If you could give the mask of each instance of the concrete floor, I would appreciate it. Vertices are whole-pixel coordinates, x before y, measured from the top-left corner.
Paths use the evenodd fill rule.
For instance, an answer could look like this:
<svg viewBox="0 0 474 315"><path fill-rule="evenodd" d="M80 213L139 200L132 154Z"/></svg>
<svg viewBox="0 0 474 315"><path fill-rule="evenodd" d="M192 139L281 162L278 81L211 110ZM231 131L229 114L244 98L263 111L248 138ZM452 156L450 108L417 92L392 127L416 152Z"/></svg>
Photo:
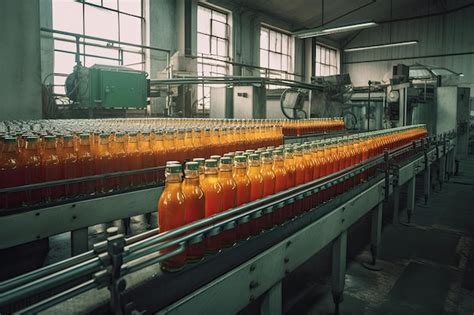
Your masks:
<svg viewBox="0 0 474 315"><path fill-rule="evenodd" d="M437 187L425 205L422 193L423 189L421 181L417 183L417 197L415 213L412 221L414 225L410 227L402 225L386 225L383 231L379 258L378 262L383 270L376 272L365 269L360 263L371 260L368 246L352 260L348 262L343 303L340 307L340 314L474 314L474 159L472 155L468 160L462 161L459 175L451 178L441 189ZM305 288L302 297L285 305L285 314L325 314L334 313L334 306L331 293L330 279L327 275ZM406 221L406 215L402 211L400 221Z"/></svg>

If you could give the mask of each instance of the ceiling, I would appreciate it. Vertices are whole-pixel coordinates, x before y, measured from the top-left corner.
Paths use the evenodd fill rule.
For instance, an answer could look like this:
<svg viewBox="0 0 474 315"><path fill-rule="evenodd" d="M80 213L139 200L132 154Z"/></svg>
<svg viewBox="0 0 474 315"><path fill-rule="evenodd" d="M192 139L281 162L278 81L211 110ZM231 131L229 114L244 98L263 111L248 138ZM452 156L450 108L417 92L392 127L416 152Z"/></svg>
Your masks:
<svg viewBox="0 0 474 315"><path fill-rule="evenodd" d="M240 0L240 5L278 18L290 24L293 31L321 26L324 18L324 24L330 26L346 25L351 23L372 20L378 22L409 18L424 15L439 13L473 3L473 0L328 0ZM351 35L352 31L335 35L330 35L330 39L340 40ZM324 3L324 15L323 12L323 1Z"/></svg>

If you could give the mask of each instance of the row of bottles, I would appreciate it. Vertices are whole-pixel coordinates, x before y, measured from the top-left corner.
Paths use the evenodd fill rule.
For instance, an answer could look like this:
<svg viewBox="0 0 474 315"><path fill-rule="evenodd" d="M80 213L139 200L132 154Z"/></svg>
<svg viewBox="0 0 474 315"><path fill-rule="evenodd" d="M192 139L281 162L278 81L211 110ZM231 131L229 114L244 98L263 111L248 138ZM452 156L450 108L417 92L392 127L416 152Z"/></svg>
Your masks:
<svg viewBox="0 0 474 315"><path fill-rule="evenodd" d="M385 149L392 150L427 136L425 126L413 126L367 133L315 142L267 147L255 150L237 151L228 153L223 156L211 156L211 160L199 158L185 164L184 177L182 182L182 165L175 161L167 162L165 188L158 202L158 221L160 232L165 232L203 218L212 216L239 206L304 184L361 163L382 154ZM318 193L298 199L293 203L280 208L256 218L240 220L236 226L226 226L223 231L210 231L204 242L199 242L188 245L186 251L163 262L162 267L170 271L180 270L187 261L192 262L200 259L206 254L213 254L223 247L228 247L239 241L273 227L324 202L366 180L376 172L372 168L352 178L348 179Z"/></svg>
<svg viewBox="0 0 474 315"><path fill-rule="evenodd" d="M273 126L249 127L177 128L153 129L151 125L141 126L138 132L133 123L126 124L129 128L117 123L116 128L104 127L93 131L86 129L79 123L73 127L67 124L63 126L55 121L56 128L51 128L52 134L44 134L42 130L0 135L0 188L6 188L51 181L149 168L160 166L164 166L166 160L175 160L183 162L197 156L209 157L214 154L220 154L240 148L249 149L272 145L279 145L283 141L281 129ZM108 178L99 180L92 180L17 193L0 193L0 209L14 208L81 196L98 194L145 185L152 185L162 181L164 176L162 171L134 175ZM102 125L98 120L97 125Z"/></svg>
<svg viewBox="0 0 474 315"><path fill-rule="evenodd" d="M301 136L309 134L320 133L324 133L337 131L341 131L345 130L345 123L342 117L335 118L324 118L314 119L292 120L286 120L281 122L283 129L283 134L286 136Z"/></svg>

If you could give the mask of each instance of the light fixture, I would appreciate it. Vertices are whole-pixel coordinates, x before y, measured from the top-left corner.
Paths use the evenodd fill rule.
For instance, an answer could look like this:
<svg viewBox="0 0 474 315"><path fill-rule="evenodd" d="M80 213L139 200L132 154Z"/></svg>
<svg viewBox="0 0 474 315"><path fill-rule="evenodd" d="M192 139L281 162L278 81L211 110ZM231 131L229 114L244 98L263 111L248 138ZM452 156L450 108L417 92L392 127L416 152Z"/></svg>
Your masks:
<svg viewBox="0 0 474 315"><path fill-rule="evenodd" d="M411 40L409 41L394 42L383 44L373 45L356 47L348 48L344 49L344 52L349 52L366 50L383 48L401 46L403 46L417 44L420 42L417 40Z"/></svg>
<svg viewBox="0 0 474 315"><path fill-rule="evenodd" d="M460 77L464 77L464 74L463 73L459 73L458 76Z"/></svg>
<svg viewBox="0 0 474 315"><path fill-rule="evenodd" d="M306 38L315 37L344 32L362 29L373 27L379 25L372 21L368 22L364 22L346 25L341 26L329 27L319 27L307 30L298 31L293 33L294 36L301 39Z"/></svg>

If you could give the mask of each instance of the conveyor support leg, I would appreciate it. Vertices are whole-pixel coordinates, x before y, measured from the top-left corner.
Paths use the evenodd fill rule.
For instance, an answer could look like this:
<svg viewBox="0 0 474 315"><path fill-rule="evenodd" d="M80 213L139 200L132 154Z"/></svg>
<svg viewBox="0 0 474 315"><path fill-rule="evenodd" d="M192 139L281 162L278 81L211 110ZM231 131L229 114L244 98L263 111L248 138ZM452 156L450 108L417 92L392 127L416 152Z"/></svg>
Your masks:
<svg viewBox="0 0 474 315"><path fill-rule="evenodd" d="M430 195L431 189L431 170L430 163L427 163L426 166L424 173L424 196L425 206L428 202L428 199Z"/></svg>
<svg viewBox="0 0 474 315"><path fill-rule="evenodd" d="M379 265L377 265L378 250L380 245L382 225L383 207L382 201L372 212L371 233L371 246L370 248L372 259L371 263L363 263L363 266L368 269L374 271L380 271L381 269Z"/></svg>
<svg viewBox="0 0 474 315"><path fill-rule="evenodd" d="M400 186L398 185L394 185L393 190L393 224L398 224L399 222L399 217L400 197Z"/></svg>
<svg viewBox="0 0 474 315"><path fill-rule="evenodd" d="M414 211L415 205L415 193L416 175L415 175L408 181L407 188L407 213L408 221L409 225L411 223L411 219Z"/></svg>
<svg viewBox="0 0 474 315"><path fill-rule="evenodd" d="M260 313L262 315L282 315L282 300L281 281L280 281L267 291L264 296L261 304Z"/></svg>
<svg viewBox="0 0 474 315"><path fill-rule="evenodd" d="M345 282L346 259L347 247L347 231L343 231L333 242L332 247L332 290L333 300L335 304L335 314L339 314L339 305L343 300L343 293Z"/></svg>
<svg viewBox="0 0 474 315"><path fill-rule="evenodd" d="M124 234L127 235L129 234L130 230L130 225L131 219L129 218L125 218L121 221L123 221L124 230Z"/></svg>
<svg viewBox="0 0 474 315"><path fill-rule="evenodd" d="M88 249L88 227L80 229L71 231L71 252L72 256L73 256L86 252Z"/></svg>

